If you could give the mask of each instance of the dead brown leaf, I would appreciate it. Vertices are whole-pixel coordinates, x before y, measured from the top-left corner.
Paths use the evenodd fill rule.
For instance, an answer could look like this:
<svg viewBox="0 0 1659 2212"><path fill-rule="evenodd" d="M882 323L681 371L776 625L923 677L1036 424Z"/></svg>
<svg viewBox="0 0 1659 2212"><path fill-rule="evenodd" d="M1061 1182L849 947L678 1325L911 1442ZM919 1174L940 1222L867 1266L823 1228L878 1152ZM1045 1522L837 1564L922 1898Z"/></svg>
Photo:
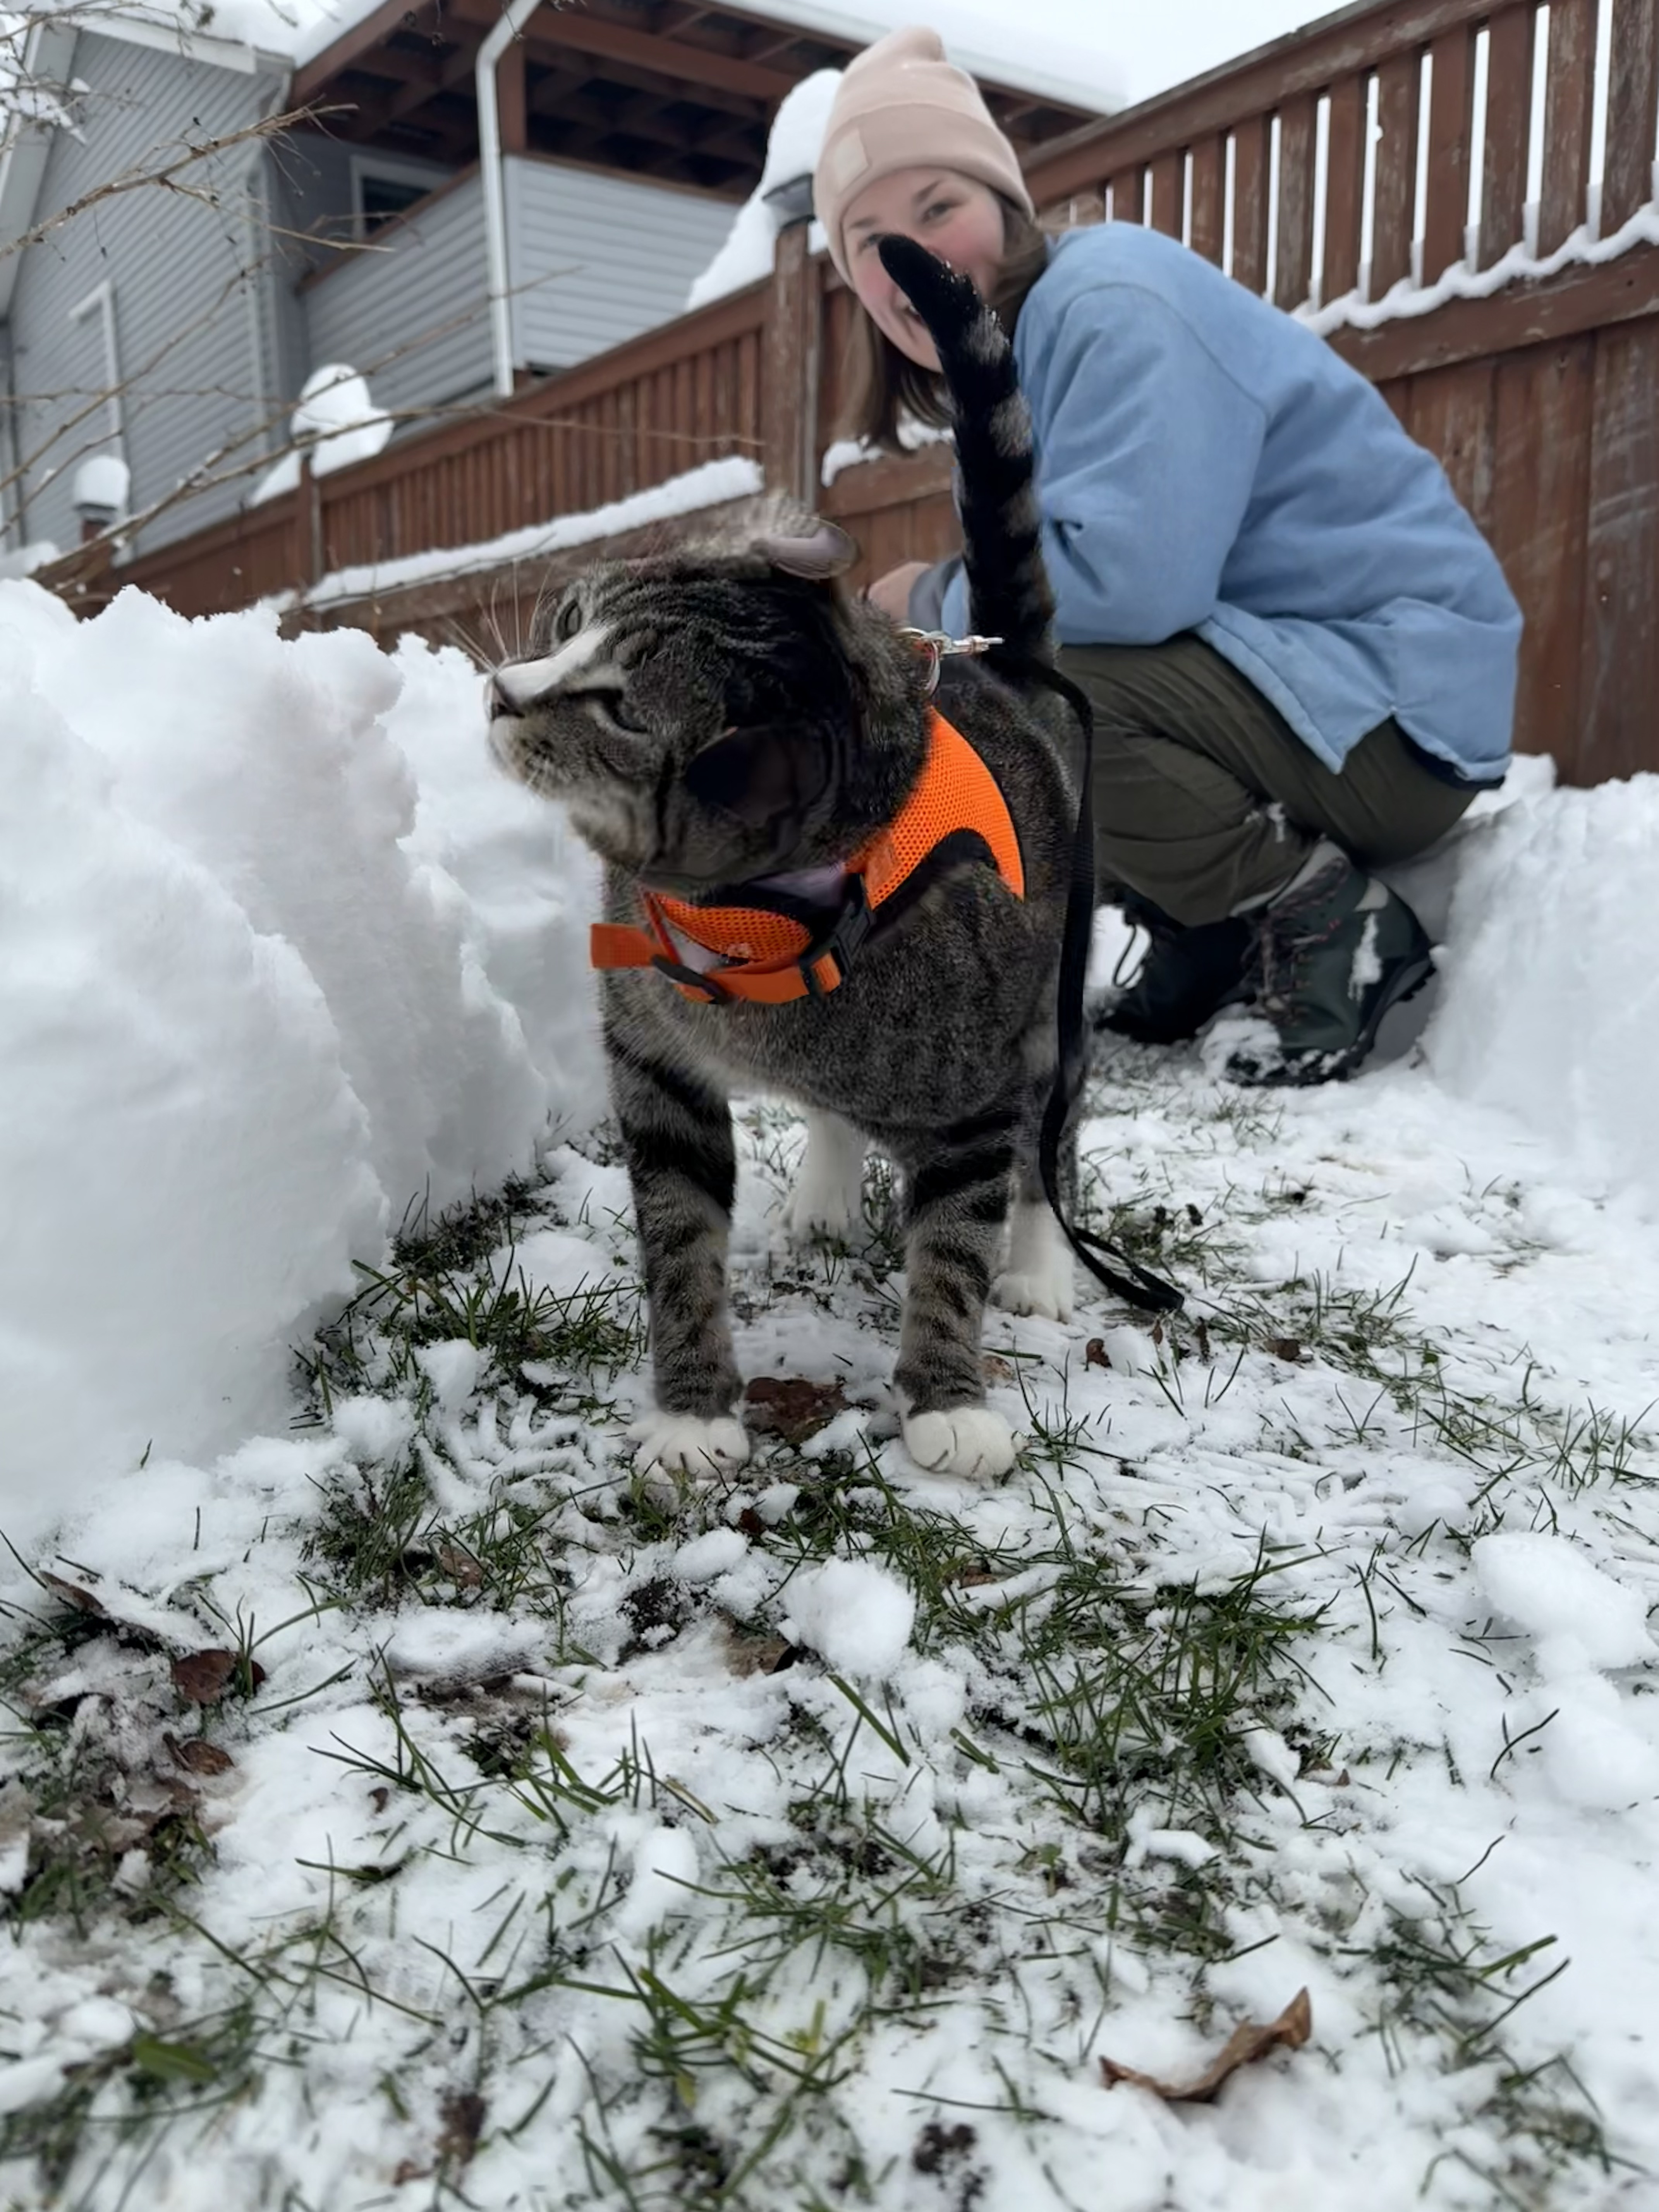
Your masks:
<svg viewBox="0 0 1659 2212"><path fill-rule="evenodd" d="M744 1395L750 1409L748 1425L757 1433L777 1436L792 1445L799 1445L845 1408L846 1401L839 1382L815 1382L805 1378L758 1377L750 1382Z"/></svg>
<svg viewBox="0 0 1659 2212"><path fill-rule="evenodd" d="M782 1637L772 1636L761 1638L733 1636L729 1641L728 1662L731 1672L737 1676L744 1677L757 1674L769 1674L779 1671L787 1656L793 1647Z"/></svg>
<svg viewBox="0 0 1659 2212"><path fill-rule="evenodd" d="M483 1570L477 1559L453 1541L445 1540L439 1543L434 1554L434 1565L459 1588L477 1588L483 1580Z"/></svg>
<svg viewBox="0 0 1659 2212"><path fill-rule="evenodd" d="M1144 2088L1166 2101L1211 2102L1228 2079L1242 2067L1256 2062L1279 2045L1297 2050L1309 2041L1312 2028L1310 1997L1305 1988L1298 1991L1276 2021L1264 2027L1247 2021L1236 2028L1221 2051L1197 2081L1178 2087L1103 2057L1100 2062L1105 2085L1109 2088L1124 2081Z"/></svg>
<svg viewBox="0 0 1659 2212"><path fill-rule="evenodd" d="M176 1764L189 1771L200 1775L218 1775L231 1771L235 1763L231 1754L218 1745L201 1737L179 1740L170 1732L164 1732L163 1742Z"/></svg>
<svg viewBox="0 0 1659 2212"><path fill-rule="evenodd" d="M41 1583L74 1609L96 1619L108 1620L111 1616L100 1598L90 1589L42 1570L38 1577Z"/></svg>
<svg viewBox="0 0 1659 2212"><path fill-rule="evenodd" d="M216 1705L222 1698L236 1676L239 1665L237 1655L223 1649L209 1649L173 1660L170 1671L175 1690L189 1702L203 1706ZM252 1685L257 1687L265 1680L265 1671L256 1660L250 1662Z"/></svg>
<svg viewBox="0 0 1659 2212"><path fill-rule="evenodd" d="M487 2112L486 2100L473 2092L449 2092L439 2102L440 2128L434 2146L435 2164L423 2164L411 2157L401 2160L392 2176L394 2187L441 2174L453 2184L456 2174L468 2164L475 2153Z"/></svg>
<svg viewBox="0 0 1659 2212"><path fill-rule="evenodd" d="M1297 1340L1286 1337L1269 1340L1268 1348L1275 1358L1290 1364L1299 1364L1303 1356L1303 1346Z"/></svg>
<svg viewBox="0 0 1659 2212"><path fill-rule="evenodd" d="M981 1364L983 1376L988 1382L1009 1382L1014 1379L1016 1371L1012 1364L1000 1355L988 1352L982 1355Z"/></svg>
<svg viewBox="0 0 1659 2212"><path fill-rule="evenodd" d="M1103 1340L1097 1338L1088 1341L1085 1350L1085 1365L1110 1369L1111 1363Z"/></svg>
<svg viewBox="0 0 1659 2212"><path fill-rule="evenodd" d="M449 2092L440 2103L441 2125L435 2147L440 2163L450 2171L451 2177L471 2160L478 2142L488 2110L485 2099L476 2092Z"/></svg>

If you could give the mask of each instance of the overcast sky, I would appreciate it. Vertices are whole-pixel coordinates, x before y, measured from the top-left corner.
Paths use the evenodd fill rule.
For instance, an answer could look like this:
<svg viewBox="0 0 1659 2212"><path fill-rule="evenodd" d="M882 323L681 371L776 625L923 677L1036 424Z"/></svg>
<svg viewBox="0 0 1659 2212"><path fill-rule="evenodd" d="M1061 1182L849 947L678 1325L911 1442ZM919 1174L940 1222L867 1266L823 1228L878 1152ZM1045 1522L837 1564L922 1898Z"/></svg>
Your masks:
<svg viewBox="0 0 1659 2212"><path fill-rule="evenodd" d="M1019 15L1055 36L1099 48L1116 64L1128 99L1145 99L1330 11L1329 6L1308 4L1308 0L1139 0L1139 4L1125 5L1122 0L1017 0Z"/></svg>
<svg viewBox="0 0 1659 2212"><path fill-rule="evenodd" d="M1017 60L1029 71L1062 85L1134 102L1170 88L1332 11L1309 0L845 0L842 6L831 0L818 20L851 26L855 20L886 25L927 22L941 32L951 52L988 76L996 63ZM789 20L801 21L811 12L804 0L769 0L769 5ZM762 9L769 0L750 0Z"/></svg>

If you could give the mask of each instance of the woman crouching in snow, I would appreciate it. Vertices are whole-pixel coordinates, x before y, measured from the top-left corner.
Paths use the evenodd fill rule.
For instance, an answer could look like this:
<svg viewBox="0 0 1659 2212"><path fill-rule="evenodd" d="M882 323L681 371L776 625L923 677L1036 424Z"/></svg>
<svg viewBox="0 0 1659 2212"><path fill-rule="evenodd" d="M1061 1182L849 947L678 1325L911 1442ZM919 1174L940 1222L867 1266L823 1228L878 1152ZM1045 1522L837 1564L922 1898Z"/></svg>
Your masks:
<svg viewBox="0 0 1659 2212"><path fill-rule="evenodd" d="M947 422L933 343L876 252L884 234L908 235L972 276L1009 326L1033 419L1046 557L1056 597L1062 668L1091 697L1097 723L1092 797L1103 890L1151 933L1146 961L1105 1020L1145 1042L1190 1037L1222 1006L1248 998L1277 1033L1273 1049L1237 1049L1227 1070L1243 1082L1311 1082L1348 1074L1369 1051L1383 1014L1431 972L1430 943L1411 908L1370 871L1417 856L1455 823L1478 790L1501 781L1509 754L1521 617L1498 563L1431 457L1407 437L1377 392L1319 338L1176 240L1119 221L1044 240L1010 143L933 32L912 27L887 36L849 66L834 102L813 183L832 258L862 306L852 430L892 447L902 414ZM956 562L895 568L870 593L893 618L958 632L967 625L966 585Z"/></svg>

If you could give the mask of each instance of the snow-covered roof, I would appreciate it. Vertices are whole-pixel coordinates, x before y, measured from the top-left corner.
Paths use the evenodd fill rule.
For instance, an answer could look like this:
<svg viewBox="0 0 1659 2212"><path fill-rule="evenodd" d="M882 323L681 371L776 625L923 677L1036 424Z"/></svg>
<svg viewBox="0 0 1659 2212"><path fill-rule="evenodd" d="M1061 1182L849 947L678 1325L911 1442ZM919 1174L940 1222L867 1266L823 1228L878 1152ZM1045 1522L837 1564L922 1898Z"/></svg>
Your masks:
<svg viewBox="0 0 1659 2212"><path fill-rule="evenodd" d="M924 20L942 33L953 58L966 69L1005 87L1071 106L1109 110L1121 105L1121 79L1104 47L1047 35L1012 12L1004 18L957 4L957 0L865 0L854 10L819 5L817 0L768 0L731 10L860 46L904 24ZM205 9L199 0L140 0L131 13L156 25L172 21L190 34L210 29L215 44L242 43L289 57L296 67L312 62L375 14L385 0L215 0ZM103 27L107 18L101 9L86 26Z"/></svg>
<svg viewBox="0 0 1659 2212"><path fill-rule="evenodd" d="M295 26L287 0L31 0L31 13L38 18L37 30L52 24L71 35L84 33L173 52L245 74L261 65L278 67L291 60Z"/></svg>
<svg viewBox="0 0 1659 2212"><path fill-rule="evenodd" d="M731 9L862 46L902 26L923 21L941 33L951 59L978 77L1066 105L1111 112L1124 105L1123 81L1103 36L1099 44L1074 41L1048 34L1012 7L999 15L958 4L958 0L864 0L853 10L820 4L820 0L765 0Z"/></svg>

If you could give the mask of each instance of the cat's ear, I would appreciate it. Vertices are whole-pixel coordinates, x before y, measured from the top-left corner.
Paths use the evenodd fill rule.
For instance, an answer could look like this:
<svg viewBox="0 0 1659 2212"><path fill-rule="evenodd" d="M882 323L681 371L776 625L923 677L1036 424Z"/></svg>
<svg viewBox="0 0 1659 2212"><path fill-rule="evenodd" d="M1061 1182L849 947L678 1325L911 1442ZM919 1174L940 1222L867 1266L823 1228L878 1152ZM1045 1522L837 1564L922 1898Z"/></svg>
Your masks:
<svg viewBox="0 0 1659 2212"><path fill-rule="evenodd" d="M772 531L757 535L752 549L780 572L810 581L829 581L849 571L860 556L856 540L832 521L814 517L798 532Z"/></svg>
<svg viewBox="0 0 1659 2212"><path fill-rule="evenodd" d="M693 757L684 771L684 787L696 800L729 813L752 828L762 829L781 817L802 812L821 796L828 775L823 756L799 728L772 723L729 729Z"/></svg>

